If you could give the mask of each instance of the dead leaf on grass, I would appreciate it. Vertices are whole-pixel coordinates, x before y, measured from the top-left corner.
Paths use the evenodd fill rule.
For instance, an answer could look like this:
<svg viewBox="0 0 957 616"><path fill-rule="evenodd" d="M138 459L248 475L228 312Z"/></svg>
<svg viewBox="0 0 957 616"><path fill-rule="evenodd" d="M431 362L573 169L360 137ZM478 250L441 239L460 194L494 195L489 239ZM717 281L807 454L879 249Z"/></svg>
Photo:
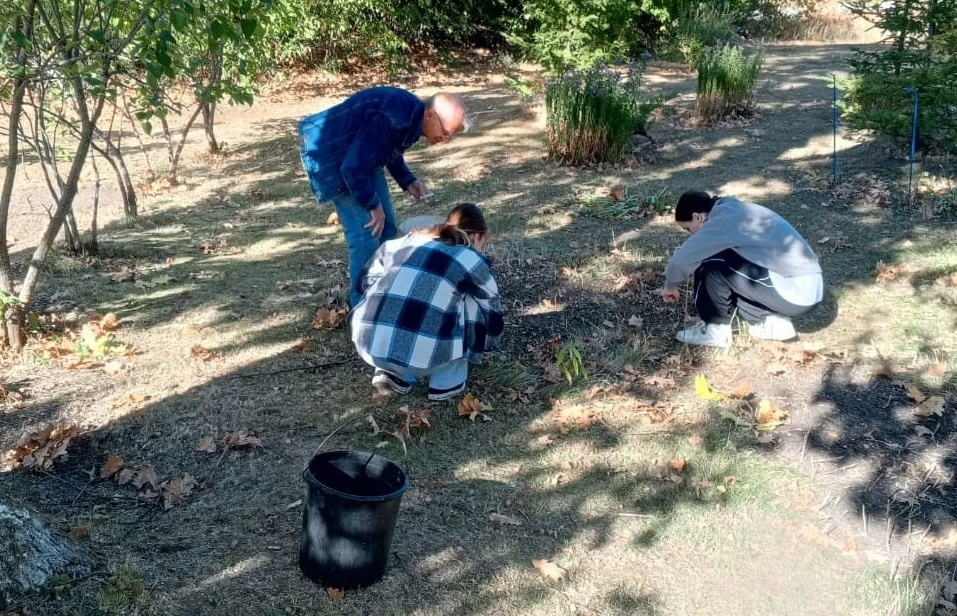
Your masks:
<svg viewBox="0 0 957 616"><path fill-rule="evenodd" d="M76 540L80 540L88 538L90 534L90 531L89 527L83 526L75 526L70 529L69 534L70 538Z"/></svg>
<svg viewBox="0 0 957 616"><path fill-rule="evenodd" d="M346 596L346 592L344 589L328 587L324 589L330 597L334 599L342 599Z"/></svg>
<svg viewBox="0 0 957 616"><path fill-rule="evenodd" d="M112 477L123 468L125 463L122 457L115 455L111 456L101 468L99 474L101 478L107 479Z"/></svg>
<svg viewBox="0 0 957 616"><path fill-rule="evenodd" d="M315 330L330 330L338 328L345 320L349 311L345 308L329 308L323 307L316 310L311 326Z"/></svg>
<svg viewBox="0 0 957 616"><path fill-rule="evenodd" d="M194 345L191 349L191 355L205 362L209 361L218 357L218 353L214 350L206 348L201 345Z"/></svg>
<svg viewBox="0 0 957 616"><path fill-rule="evenodd" d="M747 399L753 396L753 392L751 388L751 384L748 382L742 382L727 394L728 397L734 399Z"/></svg>
<svg viewBox="0 0 957 616"><path fill-rule="evenodd" d="M182 477L175 477L163 482L159 487L162 497L162 506L165 511L176 505L181 503L191 492L193 488L197 486L198 482L190 474L186 474Z"/></svg>
<svg viewBox="0 0 957 616"><path fill-rule="evenodd" d="M458 415L464 417L468 417L471 421L480 416L484 419L488 419L487 415L485 415L486 411L493 410L491 406L486 404L476 397L469 391L458 404Z"/></svg>
<svg viewBox="0 0 957 616"><path fill-rule="evenodd" d="M244 434L239 432L230 432L224 438L224 443L228 449L241 450L263 447L259 432L254 430Z"/></svg>
<svg viewBox="0 0 957 616"><path fill-rule="evenodd" d="M616 184L609 189L608 193L608 197L611 201L616 202L621 202L625 200L625 188L620 184Z"/></svg>
<svg viewBox="0 0 957 616"><path fill-rule="evenodd" d="M787 412L779 407L769 400L764 399L760 402L755 414L755 429L759 431L770 431L775 429L781 425L788 416Z"/></svg>
<svg viewBox="0 0 957 616"><path fill-rule="evenodd" d="M920 402L914 409L914 414L921 417L938 416L942 416L945 409L945 399L940 396L932 396Z"/></svg>
<svg viewBox="0 0 957 616"><path fill-rule="evenodd" d="M682 473L687 465L687 459L683 457L676 457L669 461L668 465L671 470L678 474Z"/></svg>
<svg viewBox="0 0 957 616"><path fill-rule="evenodd" d="M138 489L146 491L155 491L159 486L159 479L154 466L148 463L140 466L131 480L132 484Z"/></svg>
<svg viewBox="0 0 957 616"><path fill-rule="evenodd" d="M908 395L915 403L920 404L927 398L916 385L909 384L906 389Z"/></svg>
<svg viewBox="0 0 957 616"><path fill-rule="evenodd" d="M118 327L118 321L117 316L113 313L108 313L101 318L99 324L102 330L107 332L116 330Z"/></svg>
<svg viewBox="0 0 957 616"><path fill-rule="evenodd" d="M117 271L110 274L109 276L114 282L121 283L135 280L137 275L136 271L124 265Z"/></svg>
<svg viewBox="0 0 957 616"><path fill-rule="evenodd" d="M503 525L519 526L523 525L521 521L515 518L502 514L495 512L489 513L489 519L493 522Z"/></svg>
<svg viewBox="0 0 957 616"><path fill-rule="evenodd" d="M210 436L206 436L198 441L196 445L196 451L204 452L209 453L215 453L217 450L217 445L214 438Z"/></svg>
<svg viewBox="0 0 957 616"><path fill-rule="evenodd" d="M7 452L5 459L4 466L11 470L21 468L26 470L39 471L49 470L57 459L66 455L71 440L77 433L77 428L73 425L58 427L48 427L24 434L13 448Z"/></svg>
<svg viewBox="0 0 957 616"><path fill-rule="evenodd" d="M932 377L937 377L946 374L947 370L947 363L938 361L931 364L928 368L927 374Z"/></svg>
<svg viewBox="0 0 957 616"><path fill-rule="evenodd" d="M568 571L547 559L534 559L532 562L534 568L538 570L542 576L550 580L557 582L562 581L565 577Z"/></svg>

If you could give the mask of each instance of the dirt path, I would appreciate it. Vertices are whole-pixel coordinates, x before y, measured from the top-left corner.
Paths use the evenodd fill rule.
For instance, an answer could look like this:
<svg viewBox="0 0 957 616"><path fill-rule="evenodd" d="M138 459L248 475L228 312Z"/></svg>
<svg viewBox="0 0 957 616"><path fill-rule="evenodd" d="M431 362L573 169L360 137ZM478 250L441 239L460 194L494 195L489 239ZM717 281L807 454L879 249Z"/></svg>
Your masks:
<svg viewBox="0 0 957 616"><path fill-rule="evenodd" d="M89 263L57 258L43 284L38 307L78 324L94 312L118 314L120 338L134 349L117 372L68 368L69 361L23 361L10 365L4 383L23 397L5 402L0 419L0 449L8 449L22 431L53 421L77 423L87 431L52 474L0 474L0 496L36 507L66 531L81 525L104 570L61 601L23 600L33 613L250 614L744 614L917 614L924 588L914 580L925 557L944 568L957 506L949 491L954 425L947 415L921 437L901 381L936 360L948 366L934 386L952 405L954 333L944 326L906 330L924 342L889 379L874 379L874 361L902 331L876 326L881 297L899 291L872 283L876 260L954 238L867 197L862 181L847 182L848 193L829 189L833 148L830 74L844 70L845 45L777 45L768 49L758 119L709 129L688 125L693 77L663 63L649 68L648 88L677 93L652 129L655 140L633 168L573 170L544 160L540 107L520 104L496 72L412 78L402 84L424 95L442 86L462 92L475 116L475 129L444 147L413 149L408 162L438 194L437 210L464 199L482 203L496 232L491 251L509 311L506 346L473 374L472 392L494 405L489 422L461 420L452 405L428 405L420 392L399 400L374 400L344 330L311 330L315 309L340 305L347 276L341 231L317 212L299 165L294 123L347 91L307 77L287 80L253 108L223 109L218 130L228 156L187 159L183 186L144 194L143 215L134 226L104 222L104 256ZM803 342L787 347L741 343L727 355L681 348L671 337L685 315L656 296L657 274L679 237L667 217L601 218L582 204L619 182L640 196L698 188L750 198L781 211L819 247L833 293L822 310L798 323ZM336 601L302 580L296 568L303 466L334 425L372 413L387 423L403 405L432 411L431 429L419 433L407 450L358 421L331 440L329 447L372 448L402 462L414 479L399 520L390 572L380 584ZM694 396L692 378L701 372L724 391L748 381L756 399L769 399L790 411L789 422L763 443L728 419L743 411L733 403L709 404ZM201 483L185 502L165 511L95 473L110 455L121 455L130 468L152 463L162 479L190 473ZM541 360L554 341L583 343L590 379L573 389L549 381ZM883 151L842 134L837 138L842 174L896 176ZM45 214L36 206L14 220L17 260L27 258L28 230ZM263 449L222 451L223 435L254 430L262 437ZM530 562L547 557L569 570L565 582L546 583ZM402 215L426 214L426 207L395 196ZM588 419L577 430L555 420L563 412ZM146 580L145 593L121 585L122 576ZM220 444L215 455L195 449L204 436ZM493 511L519 520L520 527L490 522ZM102 203L101 221L118 215L115 202ZM88 197L77 206L81 221L87 220ZM328 368L304 369L327 360L345 362ZM689 464L675 474L673 460Z"/></svg>

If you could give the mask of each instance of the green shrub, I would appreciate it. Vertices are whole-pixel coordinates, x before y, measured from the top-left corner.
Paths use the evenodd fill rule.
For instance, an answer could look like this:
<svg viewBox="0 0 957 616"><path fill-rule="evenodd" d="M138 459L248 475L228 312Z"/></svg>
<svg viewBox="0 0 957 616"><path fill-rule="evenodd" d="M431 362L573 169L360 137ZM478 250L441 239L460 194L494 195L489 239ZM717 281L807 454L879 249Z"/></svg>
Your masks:
<svg viewBox="0 0 957 616"><path fill-rule="evenodd" d="M728 42L734 35L733 14L719 5L703 4L694 4L683 9L667 36L663 37L660 55L665 59L682 63L692 66L696 64L701 53L705 48L719 45Z"/></svg>
<svg viewBox="0 0 957 616"><path fill-rule="evenodd" d="M522 15L508 34L507 39L534 60L540 62L549 73L556 74L568 68L583 70L602 62L610 62L620 58L635 56L651 46L661 28L670 18L667 3L649 0L526 0L521 3Z"/></svg>
<svg viewBox="0 0 957 616"><path fill-rule="evenodd" d="M726 44L720 47L709 47L702 51L697 64L698 75L696 112L699 118L709 123L734 115L745 115L753 111L753 93L763 62L763 55L761 50L747 58L738 47Z"/></svg>
<svg viewBox="0 0 957 616"><path fill-rule="evenodd" d="M869 129L898 139L909 145L912 134L914 97L903 88L912 87L918 91L920 98L918 122L918 146L925 151L957 151L957 87L952 76L957 73L957 60L921 64L878 56L860 54L854 62L855 75L842 82L843 95L840 104L845 122L851 129ZM894 65L901 66L900 75L895 74Z"/></svg>
<svg viewBox="0 0 957 616"><path fill-rule="evenodd" d="M545 85L546 131L549 155L568 164L576 165L601 162L616 163L623 161L631 137L637 133L645 134L649 116L661 103L658 99L648 102L639 102L641 71L637 63L632 62L626 67L613 68L604 65L583 71L568 71L560 77L553 78Z"/></svg>

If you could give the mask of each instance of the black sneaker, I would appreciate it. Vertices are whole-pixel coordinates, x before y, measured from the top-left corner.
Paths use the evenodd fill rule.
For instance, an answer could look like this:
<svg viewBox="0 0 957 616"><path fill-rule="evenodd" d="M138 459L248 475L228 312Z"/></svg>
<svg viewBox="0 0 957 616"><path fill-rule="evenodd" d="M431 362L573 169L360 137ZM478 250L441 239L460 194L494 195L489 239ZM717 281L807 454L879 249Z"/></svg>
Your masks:
<svg viewBox="0 0 957 616"><path fill-rule="evenodd" d="M454 397L462 393L465 389L465 382L448 389L436 389L429 386L428 395L428 399L431 401L443 401Z"/></svg>
<svg viewBox="0 0 957 616"><path fill-rule="evenodd" d="M376 369L372 381L373 387L381 394L387 395L391 393L407 394L411 391L413 384L405 381L396 375L381 369Z"/></svg>

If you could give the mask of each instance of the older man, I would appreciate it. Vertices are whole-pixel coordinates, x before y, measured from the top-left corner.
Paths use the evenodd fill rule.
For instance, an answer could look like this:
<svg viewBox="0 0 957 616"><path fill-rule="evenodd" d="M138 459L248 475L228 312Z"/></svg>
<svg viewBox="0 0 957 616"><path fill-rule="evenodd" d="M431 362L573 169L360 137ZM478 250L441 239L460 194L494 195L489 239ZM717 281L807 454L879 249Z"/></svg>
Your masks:
<svg viewBox="0 0 957 616"><path fill-rule="evenodd" d="M423 136L432 144L444 143L468 128L465 108L460 95L443 92L424 100L401 88L382 86L359 91L337 105L302 119L299 124L302 160L311 188L320 204L332 201L344 230L349 252L350 300L353 306L361 299L356 285L363 267L381 243L396 236L397 230L395 214L384 172L386 168L397 184L415 198L422 198L431 194L404 162L403 153Z"/></svg>

